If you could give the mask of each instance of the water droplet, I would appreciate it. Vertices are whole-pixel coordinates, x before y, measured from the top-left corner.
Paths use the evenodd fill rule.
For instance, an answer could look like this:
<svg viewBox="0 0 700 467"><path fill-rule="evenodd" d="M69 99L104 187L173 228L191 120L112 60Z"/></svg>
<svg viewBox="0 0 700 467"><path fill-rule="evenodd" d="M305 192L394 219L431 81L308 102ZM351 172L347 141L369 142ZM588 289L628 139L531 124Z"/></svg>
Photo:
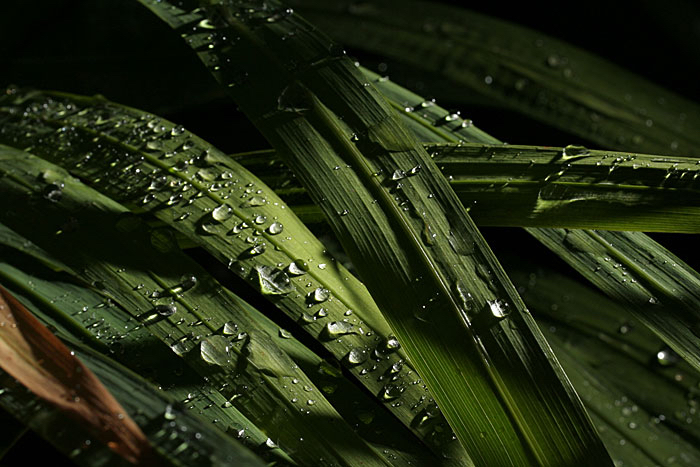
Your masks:
<svg viewBox="0 0 700 467"><path fill-rule="evenodd" d="M272 441L272 439L268 437L265 443L265 445L269 448L273 449L278 447L278 445Z"/></svg>
<svg viewBox="0 0 700 467"><path fill-rule="evenodd" d="M396 169L393 173L391 179L397 181L395 180L400 180L406 177L406 173L402 170L400 169Z"/></svg>
<svg viewBox="0 0 700 467"><path fill-rule="evenodd" d="M358 348L353 348L346 354L346 358L347 362L353 365L360 364L367 360L368 356L366 351Z"/></svg>
<svg viewBox="0 0 700 467"><path fill-rule="evenodd" d="M224 325L222 329L222 333L225 335L231 335L238 334L238 325L232 322L233 321L229 321L224 324Z"/></svg>
<svg viewBox="0 0 700 467"><path fill-rule="evenodd" d="M266 248L265 244L261 243L253 246L247 250L245 251L246 255L251 256L256 256L261 254L265 252Z"/></svg>
<svg viewBox="0 0 700 467"><path fill-rule="evenodd" d="M62 184L49 184L43 189L42 193L44 198L52 202L59 202L63 195L62 188Z"/></svg>
<svg viewBox="0 0 700 467"><path fill-rule="evenodd" d="M284 329L280 328L279 331L279 337L286 339L288 339L292 338L292 334L288 331Z"/></svg>
<svg viewBox="0 0 700 467"><path fill-rule="evenodd" d="M354 325L350 323L343 321L334 321L328 323L324 329L325 335L329 338L335 338L339 336L344 335L355 333Z"/></svg>
<svg viewBox="0 0 700 467"><path fill-rule="evenodd" d="M357 414L358 419L363 423L365 424L369 424L373 421L375 416L373 412L369 411L359 411Z"/></svg>
<svg viewBox="0 0 700 467"><path fill-rule="evenodd" d="M265 198L261 196L252 196L247 200L245 204L250 207L257 207L265 205L267 202Z"/></svg>
<svg viewBox="0 0 700 467"><path fill-rule="evenodd" d="M420 171L421 171L422 167L420 164L415 166L409 171L408 175L411 176L417 175Z"/></svg>
<svg viewBox="0 0 700 467"><path fill-rule="evenodd" d="M176 126L171 129L171 135L173 136L177 136L182 134L186 131L184 127L182 126Z"/></svg>
<svg viewBox="0 0 700 467"><path fill-rule="evenodd" d="M384 344L385 349L390 352L397 350L401 347L399 342L397 338L394 336L389 335L391 336L388 336Z"/></svg>
<svg viewBox="0 0 700 467"><path fill-rule="evenodd" d="M380 398L385 401L391 401L399 398L406 388L395 384L386 384L382 389L380 393Z"/></svg>
<svg viewBox="0 0 700 467"><path fill-rule="evenodd" d="M495 318L501 319L506 317L509 312L508 307L508 303L502 300L498 299L496 300L487 300L487 306L491 313Z"/></svg>
<svg viewBox="0 0 700 467"><path fill-rule="evenodd" d="M268 228L267 230L269 234L274 235L280 234L283 230L283 224L279 222L273 222Z"/></svg>
<svg viewBox="0 0 700 467"><path fill-rule="evenodd" d="M161 304L155 306L153 311L157 313L162 316L170 316L174 314L177 310L177 308L175 304Z"/></svg>
<svg viewBox="0 0 700 467"><path fill-rule="evenodd" d="M268 295L283 295L294 291L294 287L288 275L282 270L278 268L265 265L259 265L254 268L258 276L260 289L263 294Z"/></svg>
<svg viewBox="0 0 700 467"><path fill-rule="evenodd" d="M253 220L254 223L259 225L263 224L266 220L266 216L261 215L257 215Z"/></svg>
<svg viewBox="0 0 700 467"><path fill-rule="evenodd" d="M152 190L157 191L161 189L167 185L168 179L165 175L154 178L151 182L151 183L148 188L148 190Z"/></svg>
<svg viewBox="0 0 700 467"><path fill-rule="evenodd" d="M200 342L200 356L204 362L213 365L223 366L229 361L228 342L226 338L222 336L213 336L205 339Z"/></svg>
<svg viewBox="0 0 700 467"><path fill-rule="evenodd" d="M566 159L567 158L586 156L590 155L590 151L586 147L582 146L572 145L568 145L562 149L562 157Z"/></svg>
<svg viewBox="0 0 700 467"><path fill-rule="evenodd" d="M212 218L219 222L223 222L231 218L233 214L233 211L231 207L225 204L223 204L213 209L212 214Z"/></svg>
<svg viewBox="0 0 700 467"><path fill-rule="evenodd" d="M320 287L314 290L310 295L310 299L315 302L318 303L326 301L330 296L330 291L327 289Z"/></svg>
<svg viewBox="0 0 700 467"><path fill-rule="evenodd" d="M297 276L305 274L309 268L307 263L300 259L297 259L289 264L288 269L287 267L287 272L292 275Z"/></svg>
<svg viewBox="0 0 700 467"><path fill-rule="evenodd" d="M311 406L315 404L316 403L315 400L311 399L308 399L306 403L309 406Z"/></svg>
<svg viewBox="0 0 700 467"><path fill-rule="evenodd" d="M667 347L667 348L662 349L657 352L656 357L658 364L662 366L671 366L675 364L678 360L678 355L671 349Z"/></svg>

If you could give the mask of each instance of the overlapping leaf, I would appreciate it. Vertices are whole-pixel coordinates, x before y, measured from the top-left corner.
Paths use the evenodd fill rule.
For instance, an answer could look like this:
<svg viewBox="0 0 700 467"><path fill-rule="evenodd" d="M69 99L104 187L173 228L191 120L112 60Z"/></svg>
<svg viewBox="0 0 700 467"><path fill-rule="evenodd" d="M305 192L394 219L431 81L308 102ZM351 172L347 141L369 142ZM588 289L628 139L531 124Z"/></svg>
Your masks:
<svg viewBox="0 0 700 467"><path fill-rule="evenodd" d="M579 402L514 289L445 180L427 154L404 129L390 107L334 45L281 5L271 2L143 2L181 33L215 74L230 90L237 102L284 157L320 205L387 317L457 434L476 462L519 463L535 460L544 463L563 463L594 457L604 462L609 459Z"/></svg>
<svg viewBox="0 0 700 467"><path fill-rule="evenodd" d="M700 125L700 107L613 64L556 39L534 31L457 7L432 2L385 0L357 4L343 0L293 0L289 3L347 47L372 52L409 66L413 75L420 74L429 87L434 83L433 92L446 94L454 101L468 103L478 96L488 104L506 107L591 141L602 147L643 152L699 156L700 139L692 129Z"/></svg>

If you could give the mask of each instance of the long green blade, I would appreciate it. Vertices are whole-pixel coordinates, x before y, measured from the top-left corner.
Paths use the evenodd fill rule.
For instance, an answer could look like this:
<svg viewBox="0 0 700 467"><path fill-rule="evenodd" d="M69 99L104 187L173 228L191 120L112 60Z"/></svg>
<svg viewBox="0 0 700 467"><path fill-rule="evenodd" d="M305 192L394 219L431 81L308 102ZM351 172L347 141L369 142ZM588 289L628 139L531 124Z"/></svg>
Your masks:
<svg viewBox="0 0 700 467"><path fill-rule="evenodd" d="M147 2L143 3L181 32L207 65L215 62L214 74L227 85L240 106L282 154L321 206L374 296L459 437L477 463L518 464L534 461L554 464L569 463L594 458L602 462L610 461L570 385L500 266L431 159L399 123L396 115L347 58L338 53L329 55L328 40L311 29L304 21L275 3L224 2Z"/></svg>
<svg viewBox="0 0 700 467"><path fill-rule="evenodd" d="M562 352L568 355L563 361L567 372L574 381L582 376L591 382L576 385L589 408L588 393L592 386L596 392L609 391L616 395L610 407L605 407L605 400L592 410L607 428L599 430L606 441L606 434L613 435L606 445L614 458L629 463L635 458L630 456L630 448L642 453L647 460L633 461L637 464L654 463L664 465L676 462L693 466L697 461L700 438L700 421L694 415L700 375L685 362L675 356L661 340L623 309L621 305L580 283L562 276L542 272L516 279L523 287L523 297L547 333L558 355Z"/></svg>
<svg viewBox="0 0 700 467"><path fill-rule="evenodd" d="M350 47L372 52L409 66L413 74L420 70L427 85L438 82L431 92L447 94L452 101L468 103L475 95L488 104L509 108L608 148L666 154L699 155L700 139L692 129L700 125L700 107L615 65L561 41L531 30L456 7L414 0L403 1L385 0L348 6L344 1L299 0L289 2L340 42Z"/></svg>
<svg viewBox="0 0 700 467"><path fill-rule="evenodd" d="M81 184L58 167L23 152L3 147L0 169L5 176L1 178L3 221L71 265L88 282L103 290L132 315L132 328L145 327L196 371L210 382L245 415L268 432L268 436L293 450L295 458L302 463L335 462L340 464L357 461L375 465L386 465L381 455L364 443L343 420L309 379L264 331L258 329L236 297L225 291L200 268L172 249L159 254L156 248L164 249L159 235L138 239L138 225L131 220L125 208ZM103 248L104 242L120 249L118 257ZM277 423L278 413L288 414L284 424ZM29 196L39 201L30 206L25 201ZM23 205L22 216L12 209ZM26 216L43 221L29 223ZM307 423L310 416L318 420L313 424ZM305 409L299 410L300 401L305 401ZM149 247L143 248L144 239Z"/></svg>
<svg viewBox="0 0 700 467"><path fill-rule="evenodd" d="M436 144L426 143L425 147L478 225L535 227L588 228L611 230L636 230L687 233L700 233L700 202L697 165L686 158L589 150L585 148L572 146L561 148L512 145L488 145L468 143ZM272 150L231 155L240 163L256 174L289 203L305 222L323 221L320 209L313 204L304 190Z"/></svg>
<svg viewBox="0 0 700 467"><path fill-rule="evenodd" d="M99 99L60 94L16 91L2 101L0 139L18 147L31 147L33 152L64 167L93 187L135 211L151 214L212 254L233 272L265 295L279 310L298 323L339 361L407 427L447 463L468 464L464 449L454 440L450 429L426 388L418 384L414 370L365 287L327 253L325 248L271 189L250 173L215 148L178 125L142 112ZM168 247L175 239L168 231L156 234L154 242ZM395 387L402 387L401 403L382 394ZM390 383L380 375L392 374ZM424 418L424 412L431 414L421 423L415 422Z"/></svg>
<svg viewBox="0 0 700 467"><path fill-rule="evenodd" d="M698 347L696 338L697 328L694 309L687 313L684 308L662 311L643 303L654 293L647 290L641 293L638 284L623 280L617 281L606 281L592 272L597 266L589 264L584 266L581 258L596 258L600 261L609 255L603 252L605 240L591 240L606 237L608 242L619 243L626 246L615 251L619 258L617 263L632 264L640 263L644 265L656 258L681 265L677 272L670 265L661 270L656 266L647 268L643 273L651 284L661 284L682 294L680 300L691 304L695 299L696 291L687 288L683 281L690 280L693 285L696 281L697 273L676 258L669 257L670 253L656 242L641 232L600 232L558 229L541 229L529 228L529 232L564 260L568 262L607 294L621 298L626 302L633 301L629 296L630 292L642 295L635 299L638 303L633 308L642 322L649 327L673 348L680 351L681 356L689 358L696 368ZM483 134L473 132L473 128L460 124L461 118L456 117L450 126L440 128L430 123L440 121L440 115L450 115L446 110L431 105L432 115L410 111L403 114L405 119L422 124L419 131L430 131L434 141L470 141L474 138L483 139ZM663 184L669 179L687 180L681 183L695 185L697 171L684 166L685 170L676 173L674 163L684 164L688 159L680 157L669 157L653 156L648 162L657 162L666 167L666 173L658 183ZM397 86L388 87L389 80L376 79L389 88L395 100L404 96L413 101L421 100ZM619 156L611 160L609 167L616 171L620 165L625 164L624 157L620 161ZM583 150L574 146L574 152ZM641 316L644 307L646 317Z"/></svg>
<svg viewBox="0 0 700 467"><path fill-rule="evenodd" d="M528 230L532 235L574 267L578 272L604 292L622 303L628 304L630 312L653 331L696 369L700 369L700 327L700 277L697 272L660 245L643 234L629 232L624 234L619 232L541 229Z"/></svg>

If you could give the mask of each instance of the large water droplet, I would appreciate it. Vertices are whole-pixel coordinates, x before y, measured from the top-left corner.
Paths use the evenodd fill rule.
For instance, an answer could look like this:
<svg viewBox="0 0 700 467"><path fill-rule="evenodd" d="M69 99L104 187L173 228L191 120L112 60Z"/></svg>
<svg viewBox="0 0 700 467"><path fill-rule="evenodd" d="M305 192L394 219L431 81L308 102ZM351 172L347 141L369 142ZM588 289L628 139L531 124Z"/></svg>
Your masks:
<svg viewBox="0 0 700 467"><path fill-rule="evenodd" d="M203 361L211 365L224 366L229 360L230 355L229 353L228 340L222 336L212 336L202 340L199 347L201 357Z"/></svg>
<svg viewBox="0 0 700 467"><path fill-rule="evenodd" d="M380 398L385 401L390 401L399 398L406 388L395 384L386 384L382 389L380 393Z"/></svg>
<svg viewBox="0 0 700 467"><path fill-rule="evenodd" d="M335 338L339 336L344 335L355 333L354 325L350 323L343 321L334 321L328 323L324 329L325 337L331 338Z"/></svg>
<svg viewBox="0 0 700 467"><path fill-rule="evenodd" d="M238 325L232 322L233 321L229 321L224 324L224 325L222 329L222 333L225 335L233 335L238 334Z"/></svg>
<svg viewBox="0 0 700 467"><path fill-rule="evenodd" d="M261 254L265 252L266 248L265 244L261 243L253 246L247 250L245 251L246 255L251 256L256 256Z"/></svg>
<svg viewBox="0 0 700 467"><path fill-rule="evenodd" d="M358 348L353 348L346 354L346 358L347 362L353 365L360 364L367 360L368 356L366 351Z"/></svg>
<svg viewBox="0 0 700 467"><path fill-rule="evenodd" d="M287 294L295 290L288 275L282 270L278 268L265 265L259 265L254 268L258 276L260 289L263 294L276 295L280 295Z"/></svg>
<svg viewBox="0 0 700 467"><path fill-rule="evenodd" d="M563 148L562 155L564 159L573 157L577 157L586 156L590 155L590 151L586 147L582 146L572 145L568 145Z"/></svg>
<svg viewBox="0 0 700 467"><path fill-rule="evenodd" d="M42 191L44 198L52 202L59 202L63 195L62 188L62 184L48 184Z"/></svg>
<svg viewBox="0 0 700 467"><path fill-rule="evenodd" d="M248 198L245 204L250 207L255 207L262 206L266 204L266 200L264 197L260 196L253 196L249 198Z"/></svg>
<svg viewBox="0 0 700 467"><path fill-rule="evenodd" d="M156 305L154 308L154 312L162 316L170 316L174 314L177 310L177 308L175 304L159 304L161 305Z"/></svg>
<svg viewBox="0 0 700 467"><path fill-rule="evenodd" d="M212 218L219 222L223 222L227 220L232 217L233 211L231 207L225 204L222 204L214 209L212 212Z"/></svg>
<svg viewBox="0 0 700 467"><path fill-rule="evenodd" d="M314 290L310 295L310 299L314 302L319 303L323 302L329 299L330 295L330 291L327 289L320 287Z"/></svg>
<svg viewBox="0 0 700 467"><path fill-rule="evenodd" d="M279 222L273 222L268 228L267 230L269 234L274 235L280 234L283 230L283 224Z"/></svg>
<svg viewBox="0 0 700 467"><path fill-rule="evenodd" d="M487 307L492 315L496 318L499 319L505 318L509 312L508 307L508 303L502 300L498 299L496 300L487 300Z"/></svg>
<svg viewBox="0 0 700 467"><path fill-rule="evenodd" d="M290 263L287 269L288 273L296 276L305 274L309 269L308 264L301 259L297 259Z"/></svg>

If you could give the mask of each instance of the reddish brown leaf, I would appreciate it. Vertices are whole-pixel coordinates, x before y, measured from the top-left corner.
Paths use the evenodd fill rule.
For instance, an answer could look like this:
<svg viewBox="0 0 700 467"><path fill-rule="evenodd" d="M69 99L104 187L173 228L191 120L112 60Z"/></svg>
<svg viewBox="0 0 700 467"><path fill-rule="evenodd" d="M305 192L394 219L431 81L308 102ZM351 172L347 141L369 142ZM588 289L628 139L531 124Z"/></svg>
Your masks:
<svg viewBox="0 0 700 467"><path fill-rule="evenodd" d="M94 374L55 336L30 313L27 309L6 290L0 286L0 366L8 373L39 397L61 409L85 428L95 437L131 463L143 465L153 465L156 458L149 442L141 430Z"/></svg>

